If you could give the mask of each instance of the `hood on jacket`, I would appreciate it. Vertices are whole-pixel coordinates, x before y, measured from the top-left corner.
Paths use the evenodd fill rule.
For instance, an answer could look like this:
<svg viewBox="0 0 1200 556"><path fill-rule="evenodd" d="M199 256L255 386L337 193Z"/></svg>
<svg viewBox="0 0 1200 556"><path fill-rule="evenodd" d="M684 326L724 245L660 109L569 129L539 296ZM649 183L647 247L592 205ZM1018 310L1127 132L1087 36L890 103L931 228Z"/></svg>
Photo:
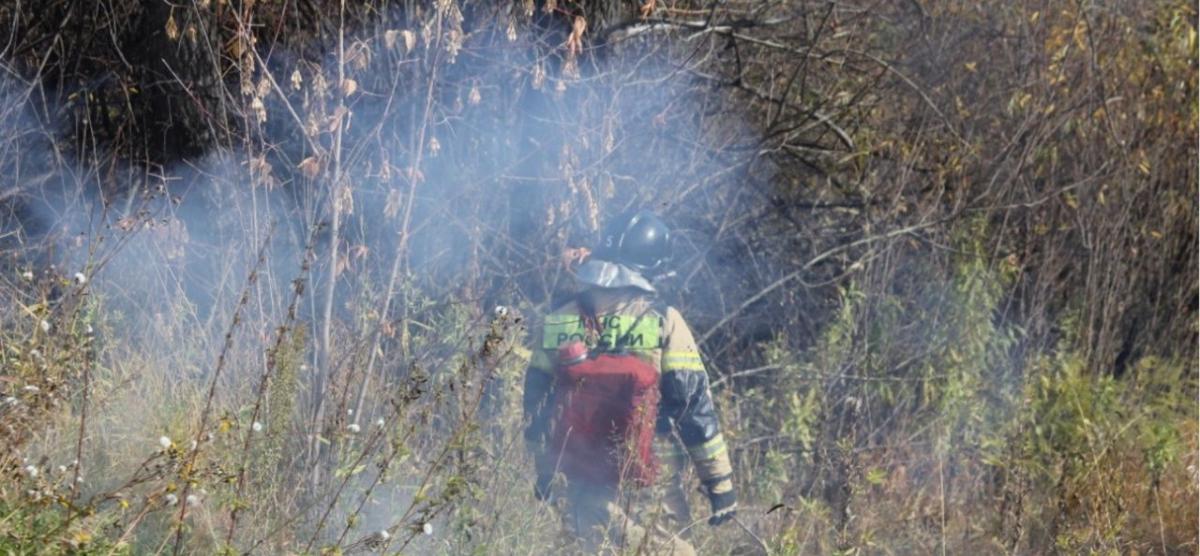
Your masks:
<svg viewBox="0 0 1200 556"><path fill-rule="evenodd" d="M632 268L622 264L598 259L590 259L584 263L577 269L575 277L578 283L585 286L604 288L614 288L633 287L651 293L656 293L655 289L651 282L640 273Z"/></svg>

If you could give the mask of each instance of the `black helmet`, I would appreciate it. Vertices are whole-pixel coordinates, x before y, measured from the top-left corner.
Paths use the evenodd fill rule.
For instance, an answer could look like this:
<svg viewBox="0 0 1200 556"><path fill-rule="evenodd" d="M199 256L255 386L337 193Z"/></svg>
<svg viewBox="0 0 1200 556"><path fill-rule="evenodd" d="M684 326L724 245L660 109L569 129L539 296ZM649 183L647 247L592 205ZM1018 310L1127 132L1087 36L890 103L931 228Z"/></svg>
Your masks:
<svg viewBox="0 0 1200 556"><path fill-rule="evenodd" d="M670 230L664 221L651 211L642 210L635 213L626 213L607 222L601 236L599 245L595 251L596 258L626 265L645 274L655 274L670 258Z"/></svg>

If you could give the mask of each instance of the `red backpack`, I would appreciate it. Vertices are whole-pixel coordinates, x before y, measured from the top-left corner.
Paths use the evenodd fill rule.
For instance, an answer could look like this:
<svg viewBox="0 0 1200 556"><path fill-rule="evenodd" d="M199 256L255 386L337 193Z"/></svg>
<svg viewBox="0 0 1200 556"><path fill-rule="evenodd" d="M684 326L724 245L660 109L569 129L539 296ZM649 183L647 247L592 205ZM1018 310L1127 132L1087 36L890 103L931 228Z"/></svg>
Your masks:
<svg viewBox="0 0 1200 556"><path fill-rule="evenodd" d="M659 465L653 449L659 394L659 373L654 366L625 351L602 351L589 355L583 342L573 341L560 346L554 401L557 418L550 440L551 457L558 457L557 466L568 478L611 484L629 484L646 487L655 481Z"/></svg>

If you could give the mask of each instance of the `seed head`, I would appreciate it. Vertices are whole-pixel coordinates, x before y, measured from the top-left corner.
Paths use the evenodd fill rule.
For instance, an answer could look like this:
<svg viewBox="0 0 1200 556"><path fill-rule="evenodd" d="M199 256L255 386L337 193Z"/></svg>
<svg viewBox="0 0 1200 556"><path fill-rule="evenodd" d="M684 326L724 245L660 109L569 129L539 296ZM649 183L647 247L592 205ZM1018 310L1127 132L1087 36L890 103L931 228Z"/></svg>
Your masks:
<svg viewBox="0 0 1200 556"><path fill-rule="evenodd" d="M172 445L172 442L170 438L166 436L162 436L157 440L162 449L165 450L169 449Z"/></svg>

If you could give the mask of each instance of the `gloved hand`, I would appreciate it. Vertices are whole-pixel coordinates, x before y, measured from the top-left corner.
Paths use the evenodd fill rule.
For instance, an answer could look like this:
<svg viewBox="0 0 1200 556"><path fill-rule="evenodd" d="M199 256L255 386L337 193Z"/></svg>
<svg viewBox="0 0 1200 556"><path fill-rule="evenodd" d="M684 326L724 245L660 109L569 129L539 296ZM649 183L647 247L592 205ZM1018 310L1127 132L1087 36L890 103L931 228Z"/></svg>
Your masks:
<svg viewBox="0 0 1200 556"><path fill-rule="evenodd" d="M736 517L737 501L736 491L732 489L721 493L715 493L709 492L708 495L712 509L712 514L708 521L709 526L718 526Z"/></svg>

